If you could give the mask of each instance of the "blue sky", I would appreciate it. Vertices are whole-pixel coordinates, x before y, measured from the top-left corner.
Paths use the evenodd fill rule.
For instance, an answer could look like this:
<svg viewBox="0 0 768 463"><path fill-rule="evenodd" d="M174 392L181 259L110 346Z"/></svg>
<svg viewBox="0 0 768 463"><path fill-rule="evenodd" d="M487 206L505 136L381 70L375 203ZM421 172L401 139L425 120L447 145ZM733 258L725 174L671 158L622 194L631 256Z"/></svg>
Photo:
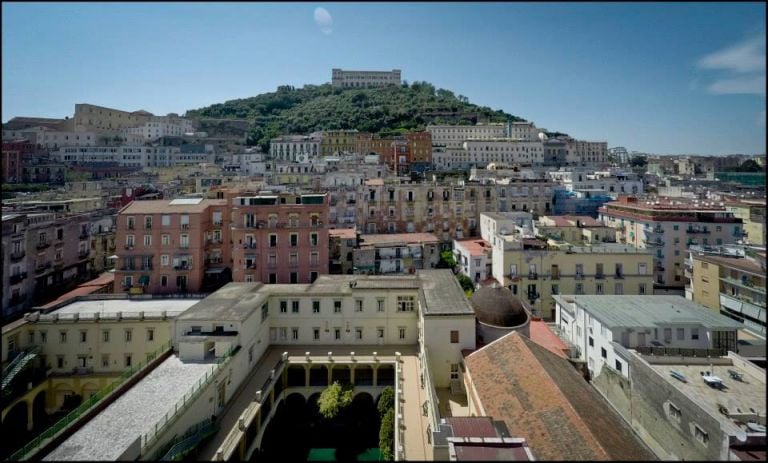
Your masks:
<svg viewBox="0 0 768 463"><path fill-rule="evenodd" d="M421 3L296 3L290 4L208 3L2 3L2 121L18 116L57 117L72 116L75 103L85 102L128 110L144 109L159 115L274 91L278 85L320 84L330 80L331 69L402 69L405 81L425 80L468 97L472 103L490 106L533 121L540 127L565 132L579 139L607 141L610 146L661 154L765 153L765 5L761 3Z"/></svg>

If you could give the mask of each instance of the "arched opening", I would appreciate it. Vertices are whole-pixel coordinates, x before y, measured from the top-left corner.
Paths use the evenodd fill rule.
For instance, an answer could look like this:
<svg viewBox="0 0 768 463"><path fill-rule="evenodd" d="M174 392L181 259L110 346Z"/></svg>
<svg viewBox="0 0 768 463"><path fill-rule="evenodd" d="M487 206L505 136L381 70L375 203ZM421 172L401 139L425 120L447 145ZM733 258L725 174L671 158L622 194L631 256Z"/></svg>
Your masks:
<svg viewBox="0 0 768 463"><path fill-rule="evenodd" d="M48 427L49 422L48 416L46 412L46 391L45 390L38 392L33 401L33 421L35 429L43 429Z"/></svg>
<svg viewBox="0 0 768 463"><path fill-rule="evenodd" d="M302 366L293 365L288 367L287 376L287 387L306 387L305 368Z"/></svg>

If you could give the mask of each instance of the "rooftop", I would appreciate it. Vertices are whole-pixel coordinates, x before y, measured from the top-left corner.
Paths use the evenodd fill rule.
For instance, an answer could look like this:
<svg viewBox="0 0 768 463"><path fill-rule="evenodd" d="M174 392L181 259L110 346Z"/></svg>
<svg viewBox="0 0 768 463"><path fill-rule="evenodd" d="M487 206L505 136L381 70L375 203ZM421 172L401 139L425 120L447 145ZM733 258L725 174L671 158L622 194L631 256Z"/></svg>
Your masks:
<svg viewBox="0 0 768 463"><path fill-rule="evenodd" d="M226 206L226 200L222 200L204 199L195 203L185 201L181 203L175 202L179 200L148 200L134 201L121 210L121 214L147 214L164 213L168 214L175 213L203 213L208 207L215 206Z"/></svg>
<svg viewBox="0 0 768 463"><path fill-rule="evenodd" d="M80 314L107 313L112 314L120 312L125 313L158 313L163 312L180 314L196 304L201 300L199 299L110 299L105 298L100 300L82 300L76 301L48 313L61 315L68 314Z"/></svg>
<svg viewBox="0 0 768 463"><path fill-rule="evenodd" d="M741 257L732 257L712 255L699 255L693 254L693 260L700 260L704 262L713 263L727 267L736 269L755 274L759 276L765 277L766 270L757 263L749 259Z"/></svg>
<svg viewBox="0 0 768 463"><path fill-rule="evenodd" d="M204 299L200 300L176 319L182 321L213 320L244 321L266 301L266 295L260 291L264 283L232 283L227 284Z"/></svg>
<svg viewBox="0 0 768 463"><path fill-rule="evenodd" d="M360 245L362 246L367 245L380 246L404 244L417 243L436 243L440 242L438 237L431 233L401 233L397 234L367 234L359 236L361 240Z"/></svg>
<svg viewBox="0 0 768 463"><path fill-rule="evenodd" d="M454 241L456 247L460 247L466 250L472 256L479 256L484 255L488 252L492 250L492 246L484 240L480 239L472 239L470 240L458 240Z"/></svg>
<svg viewBox="0 0 768 463"><path fill-rule="evenodd" d="M579 225L586 227L604 227L605 225L590 216L576 216L567 215L563 216L545 216L540 219L540 222L546 222L553 223L555 227L571 227Z"/></svg>
<svg viewBox="0 0 768 463"><path fill-rule="evenodd" d="M422 306L424 311L424 315L473 315L475 312L465 295L454 275L452 271L448 269L441 269L439 270L418 270L417 275L422 282L421 286L423 290Z"/></svg>
<svg viewBox="0 0 768 463"><path fill-rule="evenodd" d="M609 328L622 328L627 327L640 328L673 325L687 325L702 326L709 330L739 330L743 325L729 318L719 314L698 303L689 300L682 296L642 295L558 295L553 297L556 302L572 310L572 304L577 305Z"/></svg>
<svg viewBox="0 0 768 463"><path fill-rule="evenodd" d="M338 229L329 229L329 237L338 237L342 239L356 239L356 230L352 228L342 228Z"/></svg>
<svg viewBox="0 0 768 463"><path fill-rule="evenodd" d="M651 368L720 423L724 431L730 434L746 430L734 422L734 415L745 414L750 415L753 408L759 415L766 416L766 380L765 371L752 366L748 368L740 368L733 365L695 365L679 363L675 364L652 364L648 362ZM726 389L719 390L709 386L702 378L702 372L709 372L711 376L715 376L723 380ZM728 370L733 370L743 375L743 381L732 380ZM672 371L683 374L686 379L685 383L670 376ZM719 410L723 406L732 417L726 416ZM740 421L746 422L747 418Z"/></svg>
<svg viewBox="0 0 768 463"><path fill-rule="evenodd" d="M641 442L625 422L576 370L568 361L548 351L515 331L466 356L465 361L484 414L505 421L511 436L525 438L537 460L653 460L655 456Z"/></svg>
<svg viewBox="0 0 768 463"><path fill-rule="evenodd" d="M168 412L173 413L175 404L212 368L212 364L198 363L182 363L177 356L171 356L159 365L145 377L87 423L43 459L45 461L119 460L121 456L138 438L154 429L155 424Z"/></svg>

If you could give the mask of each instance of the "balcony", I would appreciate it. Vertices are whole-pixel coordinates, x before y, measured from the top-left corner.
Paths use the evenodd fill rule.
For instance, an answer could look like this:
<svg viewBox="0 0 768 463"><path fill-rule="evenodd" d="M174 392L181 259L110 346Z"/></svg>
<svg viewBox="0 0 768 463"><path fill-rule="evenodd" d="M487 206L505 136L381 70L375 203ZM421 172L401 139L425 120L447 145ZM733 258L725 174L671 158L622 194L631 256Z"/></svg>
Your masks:
<svg viewBox="0 0 768 463"><path fill-rule="evenodd" d="M528 279L531 280L537 280L538 278L538 274L535 272L530 272L528 275Z"/></svg>
<svg viewBox="0 0 768 463"><path fill-rule="evenodd" d="M27 272L22 272L20 273L15 275L11 275L9 279L10 280L10 284L13 285L17 284L23 281L23 280L27 278Z"/></svg>
<svg viewBox="0 0 768 463"><path fill-rule="evenodd" d="M605 274L601 272L600 273L596 273L594 277L596 279L605 279Z"/></svg>
<svg viewBox="0 0 768 463"><path fill-rule="evenodd" d="M690 227L686 229L686 233L693 234L708 234L712 233L706 228Z"/></svg>
<svg viewBox="0 0 768 463"><path fill-rule="evenodd" d="M220 239L207 239L206 242L207 245L220 245L224 242Z"/></svg>
<svg viewBox="0 0 768 463"><path fill-rule="evenodd" d="M658 264L653 268L657 271L664 271L665 269L662 265Z"/></svg>
<svg viewBox="0 0 768 463"><path fill-rule="evenodd" d="M80 250L78 253L78 257L81 258L85 258L89 256L89 250Z"/></svg>
<svg viewBox="0 0 768 463"><path fill-rule="evenodd" d="M188 243L181 243L183 244L179 244L178 247L180 249L189 249L189 247L190 247Z"/></svg>
<svg viewBox="0 0 768 463"><path fill-rule="evenodd" d="M190 225L187 223L185 224L181 224L180 227L181 230L188 230L190 229Z"/></svg>
<svg viewBox="0 0 768 463"><path fill-rule="evenodd" d="M644 240L644 244L648 247L663 247L665 243L662 241L657 239L653 241L649 240Z"/></svg>
<svg viewBox="0 0 768 463"><path fill-rule="evenodd" d="M44 242L39 242L36 247L39 250L44 249L50 246L50 243L46 241L42 241Z"/></svg>
<svg viewBox="0 0 768 463"><path fill-rule="evenodd" d="M133 244L126 244L124 247L125 250L133 250Z"/></svg>
<svg viewBox="0 0 768 463"><path fill-rule="evenodd" d="M223 263L223 259L220 257L216 258L205 259L205 264L208 265L221 264Z"/></svg>
<svg viewBox="0 0 768 463"><path fill-rule="evenodd" d="M43 273L44 272L52 267L52 263L50 262L48 262L43 265L40 265L36 267L35 272L37 274Z"/></svg>
<svg viewBox="0 0 768 463"><path fill-rule="evenodd" d="M192 265L188 263L184 263L186 264L175 265L173 268L177 271L187 271L192 269Z"/></svg>
<svg viewBox="0 0 768 463"><path fill-rule="evenodd" d="M660 227L657 227L653 228L648 228L644 230L646 234L650 235L651 234L662 234L664 233L664 229Z"/></svg>
<svg viewBox="0 0 768 463"><path fill-rule="evenodd" d="M618 272L614 274L614 279L623 279L625 278L625 274L621 273L622 272Z"/></svg>
<svg viewBox="0 0 768 463"><path fill-rule="evenodd" d="M218 228L222 227L223 223L223 221L213 221L213 226L217 228Z"/></svg>
<svg viewBox="0 0 768 463"><path fill-rule="evenodd" d="M245 269L250 270L254 270L258 267L257 266L255 262L250 262L250 263L247 261L246 260Z"/></svg>
<svg viewBox="0 0 768 463"><path fill-rule="evenodd" d="M256 249L257 247L257 246L256 242L247 242L243 243L243 248L246 249Z"/></svg>
<svg viewBox="0 0 768 463"><path fill-rule="evenodd" d="M130 266L125 265L119 269L122 271L130 272L133 271L138 271L138 268L134 266Z"/></svg>
<svg viewBox="0 0 768 463"><path fill-rule="evenodd" d="M584 274L582 273L576 273L574 277L577 280L583 280L584 278Z"/></svg>
<svg viewBox="0 0 768 463"><path fill-rule="evenodd" d="M24 258L25 256L25 251L23 250L19 250L21 251L11 252L10 257L11 261L18 261Z"/></svg>

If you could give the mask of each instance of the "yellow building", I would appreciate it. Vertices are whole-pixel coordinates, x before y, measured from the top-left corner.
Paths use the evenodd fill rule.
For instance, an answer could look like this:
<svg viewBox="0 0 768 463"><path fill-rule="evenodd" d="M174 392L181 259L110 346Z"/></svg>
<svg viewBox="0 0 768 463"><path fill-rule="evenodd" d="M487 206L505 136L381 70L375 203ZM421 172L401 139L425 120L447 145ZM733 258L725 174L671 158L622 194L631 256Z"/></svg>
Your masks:
<svg viewBox="0 0 768 463"><path fill-rule="evenodd" d="M554 320L555 303L552 296L557 294L614 295L653 295L652 255L647 251L628 245L609 243L580 245L552 240L545 241L532 238L524 238L514 235L495 235L492 261L493 277L519 297L524 298L530 303L535 313L546 320Z"/></svg>
<svg viewBox="0 0 768 463"><path fill-rule="evenodd" d="M332 131L323 131L322 140L320 144L321 152L321 156L332 156L340 152L355 152L358 144L358 130L334 130Z"/></svg>
<svg viewBox="0 0 768 463"><path fill-rule="evenodd" d="M733 213L736 218L742 219L743 223L743 228L746 236L744 238L745 243L758 246L765 246L766 242L765 228L766 220L766 201L764 200L743 200L739 202L729 202L725 204L726 210Z"/></svg>
<svg viewBox="0 0 768 463"><path fill-rule="evenodd" d="M572 242L598 243L605 242L616 242L616 233L614 229L606 226L589 216L567 216L543 216L537 222L536 230L538 235L550 238Z"/></svg>
<svg viewBox="0 0 768 463"><path fill-rule="evenodd" d="M686 275L691 280L686 290L687 297L717 312L743 323L745 328L763 337L766 337L766 276L765 253L749 255L741 255L734 253L716 253L707 252L702 248L692 248L686 267Z"/></svg>

